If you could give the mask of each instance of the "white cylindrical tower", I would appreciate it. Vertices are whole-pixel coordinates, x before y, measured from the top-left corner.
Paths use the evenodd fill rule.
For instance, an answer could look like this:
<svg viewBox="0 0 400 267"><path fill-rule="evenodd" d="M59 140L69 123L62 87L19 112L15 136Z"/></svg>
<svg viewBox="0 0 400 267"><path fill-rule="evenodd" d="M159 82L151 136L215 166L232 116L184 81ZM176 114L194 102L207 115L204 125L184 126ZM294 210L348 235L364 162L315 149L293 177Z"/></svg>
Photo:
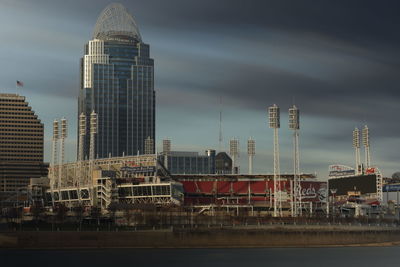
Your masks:
<svg viewBox="0 0 400 267"><path fill-rule="evenodd" d="M353 130L353 147L355 151L355 161L356 165L355 170L356 170L356 174L360 174L360 167L361 163L360 156L360 135L358 127Z"/></svg>
<svg viewBox="0 0 400 267"><path fill-rule="evenodd" d="M58 173L56 170L57 159L58 151L59 128L59 122L56 120L54 120L53 125L53 130L52 149L52 155L50 171L51 171L50 178L50 186L53 191L56 181L58 181L57 176L58 178Z"/></svg>
<svg viewBox="0 0 400 267"><path fill-rule="evenodd" d="M87 127L86 115L82 112L79 117L79 141L78 154L79 170L79 174L77 175L78 185L79 188L82 183L87 185L87 182L85 178L83 165L84 157L84 139L86 135Z"/></svg>
<svg viewBox="0 0 400 267"><path fill-rule="evenodd" d="M289 110L289 129L293 131L293 171L294 179L293 177L292 195L291 200L292 198L292 216L297 216L301 215L302 211L301 181L300 180L300 165L299 142L300 118L300 111L294 104Z"/></svg>
<svg viewBox="0 0 400 267"><path fill-rule="evenodd" d="M93 110L91 114L90 115L90 139L89 158L90 163L89 169L89 173L88 177L90 186L93 188L93 167L95 156L95 137L97 133L98 125L98 118L97 113ZM92 201L94 201L93 198Z"/></svg>
<svg viewBox="0 0 400 267"><path fill-rule="evenodd" d="M163 153L167 153L171 152L171 140L167 139L164 139L163 142Z"/></svg>
<svg viewBox="0 0 400 267"><path fill-rule="evenodd" d="M281 201L280 177L279 149L279 141L278 130L280 127L280 108L275 104L268 108L269 114L269 127L274 130L274 190L273 194L274 210L273 217L282 216Z"/></svg>
<svg viewBox="0 0 400 267"><path fill-rule="evenodd" d="M67 120L64 118L62 118L60 122L61 122L60 144L60 152L59 167L58 186L59 187L63 186L62 185L63 177L63 168L65 153L65 140L67 137Z"/></svg>
<svg viewBox="0 0 400 267"><path fill-rule="evenodd" d="M81 113L79 117L79 146L78 157L78 161L83 161L84 159L84 138L86 134L87 127L86 126L86 115L83 113Z"/></svg>
<svg viewBox="0 0 400 267"><path fill-rule="evenodd" d="M235 138L234 138L230 140L230 145L229 143L230 150L230 154L232 158L232 174L238 174L239 172L239 166L235 166L239 164L237 164L237 160L239 157L239 140Z"/></svg>
<svg viewBox="0 0 400 267"><path fill-rule="evenodd" d="M253 174L253 159L255 155L255 140L254 140L251 138L249 138L247 145L247 150L249 159L249 163L248 170L250 175Z"/></svg>
<svg viewBox="0 0 400 267"><path fill-rule="evenodd" d="M98 118L97 113L93 110L90 116L90 145L89 158L90 160L94 160L95 156L95 135L97 134L98 122Z"/></svg>
<svg viewBox="0 0 400 267"><path fill-rule="evenodd" d="M368 125L365 125L362 131L363 145L364 145L365 153L365 167L368 168L369 168L371 164L370 153L370 143L369 134L369 130L367 126Z"/></svg>
<svg viewBox="0 0 400 267"><path fill-rule="evenodd" d="M164 163L163 163L165 168L168 169L169 169L168 166L168 158L170 154L171 150L171 140L167 139L164 139L163 142L163 149Z"/></svg>
<svg viewBox="0 0 400 267"><path fill-rule="evenodd" d="M145 140L145 144L144 144L145 149L144 154L148 155L150 154L154 154L154 141L149 135Z"/></svg>

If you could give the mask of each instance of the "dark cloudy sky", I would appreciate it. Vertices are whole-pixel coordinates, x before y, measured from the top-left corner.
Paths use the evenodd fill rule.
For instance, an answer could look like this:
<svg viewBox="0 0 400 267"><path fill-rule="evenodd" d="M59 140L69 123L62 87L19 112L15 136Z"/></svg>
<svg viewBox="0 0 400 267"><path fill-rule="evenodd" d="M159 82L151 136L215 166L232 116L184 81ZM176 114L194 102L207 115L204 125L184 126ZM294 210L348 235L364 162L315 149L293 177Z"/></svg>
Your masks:
<svg viewBox="0 0 400 267"><path fill-rule="evenodd" d="M377 165L388 176L400 168L399 107L400 93L400 21L398 1L308 1L294 0L290 1L178 0L121 1L135 17L144 41L151 45L151 54L155 61L157 101L157 143L166 137L171 138L174 150L202 151L211 147L218 148L220 96L222 100L224 142L226 149L229 138L238 137L241 143L241 170L247 171L245 144L248 137L252 136L256 141L257 154L254 168L258 172L272 172L272 130L268 128L266 108L275 103L281 107L282 113L280 136L281 148L281 168L283 172L291 172L291 134L287 126L287 110L293 102L301 109L301 170L305 172L317 172L322 179L326 178L328 165L337 163L354 166L354 156L351 144L352 130L367 123L371 132L372 163ZM79 83L79 59L83 53L83 45L90 39L98 15L110 1L102 0L0 0L0 91L14 92L16 79L25 81L25 87L17 92L26 95L46 127L46 159L50 154L51 123L54 118L65 116L70 120L70 136L67 147L69 160L74 161L76 136L76 100Z"/></svg>

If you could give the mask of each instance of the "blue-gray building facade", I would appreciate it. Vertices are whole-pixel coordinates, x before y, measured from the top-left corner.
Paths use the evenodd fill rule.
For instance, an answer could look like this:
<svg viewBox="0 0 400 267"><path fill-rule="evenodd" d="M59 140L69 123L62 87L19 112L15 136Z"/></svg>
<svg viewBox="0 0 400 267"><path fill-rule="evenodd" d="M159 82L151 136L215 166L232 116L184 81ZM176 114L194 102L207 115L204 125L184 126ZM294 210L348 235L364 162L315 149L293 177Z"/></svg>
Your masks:
<svg viewBox="0 0 400 267"><path fill-rule="evenodd" d="M197 152L175 151L170 151L165 153L161 153L158 157L160 162L162 162L171 174L215 174L216 172L215 150L207 150L205 155L201 155Z"/></svg>
<svg viewBox="0 0 400 267"><path fill-rule="evenodd" d="M101 158L141 154L145 154L145 139L149 137L154 141L155 135L155 101L154 78L154 62L150 55L150 48L148 44L143 43L137 26L133 18L121 4L111 4L102 12L97 21L92 40L87 43L84 48L84 55L81 61L81 85L78 104L78 116L82 113L86 115L87 124L83 150L85 159L89 157L90 131L90 115L93 110L98 114L98 127L94 147L95 158Z"/></svg>

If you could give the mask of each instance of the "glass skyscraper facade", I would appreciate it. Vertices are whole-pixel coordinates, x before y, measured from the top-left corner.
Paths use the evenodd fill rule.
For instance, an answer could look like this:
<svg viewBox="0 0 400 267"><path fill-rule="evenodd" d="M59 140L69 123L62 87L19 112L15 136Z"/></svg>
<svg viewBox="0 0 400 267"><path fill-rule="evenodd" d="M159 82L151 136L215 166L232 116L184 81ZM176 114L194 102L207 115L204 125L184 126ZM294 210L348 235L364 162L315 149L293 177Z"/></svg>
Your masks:
<svg viewBox="0 0 400 267"><path fill-rule="evenodd" d="M95 157L100 158L113 157L125 155L145 154L145 140L149 138L155 141L155 102L154 79L154 63L150 55L150 48L148 44L143 43L137 26L131 14L120 4L111 4L105 8L98 18L92 38L84 47L84 55L81 61L81 84L78 107L79 111L78 116L83 113L87 119L87 130L84 140L84 157L89 158L90 131L89 118L92 111L96 112L98 116L98 128L95 140Z"/></svg>

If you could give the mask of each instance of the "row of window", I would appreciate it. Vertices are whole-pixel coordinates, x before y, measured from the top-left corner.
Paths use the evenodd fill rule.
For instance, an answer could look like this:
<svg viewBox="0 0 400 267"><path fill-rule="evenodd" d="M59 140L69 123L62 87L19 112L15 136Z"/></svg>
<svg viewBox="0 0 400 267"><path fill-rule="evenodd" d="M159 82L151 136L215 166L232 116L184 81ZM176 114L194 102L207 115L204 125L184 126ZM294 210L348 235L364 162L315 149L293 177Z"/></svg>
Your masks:
<svg viewBox="0 0 400 267"><path fill-rule="evenodd" d="M4 110L15 111L23 111L34 112L28 108L18 108L8 107L10 108L4 107L5 108L1 107L0 106L0 110ZM3 111L2 113L4 113Z"/></svg>
<svg viewBox="0 0 400 267"><path fill-rule="evenodd" d="M33 138L35 139L30 138L26 138L12 137L0 137L0 143L7 143L14 142L20 144L43 144L43 140L39 138ZM33 141L39 141L37 142L27 142L22 140ZM6 141L6 140L10 140L11 141Z"/></svg>
<svg viewBox="0 0 400 267"><path fill-rule="evenodd" d="M33 137L37 136L39 137L43 137L43 133L41 134L30 134L28 135L24 133L25 134L19 133L8 133L0 132L0 137L3 138L2 136L6 135L17 136L26 136ZM39 138L34 138L37 139Z"/></svg>
<svg viewBox="0 0 400 267"><path fill-rule="evenodd" d="M1 118L0 123L12 123L10 122L21 124L38 124L41 123L37 120L33 119L22 118L22 117L16 119L21 119L16 121L15 120L11 120L11 119L9 116L5 121L5 118Z"/></svg>
<svg viewBox="0 0 400 267"><path fill-rule="evenodd" d="M170 195L170 188L169 184L164 186L141 186L125 187L121 187L118 189L120 198L121 197L140 196L153 196L166 195Z"/></svg>
<svg viewBox="0 0 400 267"><path fill-rule="evenodd" d="M13 124L5 125L7 124L2 124L2 128L8 127L7 128L7 129L16 128L43 128L43 125L39 124L23 125L24 124L17 125ZM8 123L10 123L9 120Z"/></svg>
<svg viewBox="0 0 400 267"><path fill-rule="evenodd" d="M26 102L22 99L6 99L0 98L0 102Z"/></svg>
<svg viewBox="0 0 400 267"><path fill-rule="evenodd" d="M21 161L26 162L24 161L40 162L40 164L43 160L43 157L39 156L31 156L19 155L19 158L15 158L15 154L6 155L2 154L4 155L0 155L0 160L11 161ZM5 156L9 156L9 158L5 158Z"/></svg>
<svg viewBox="0 0 400 267"><path fill-rule="evenodd" d="M36 119L38 118L37 117L36 115L32 116L31 114L23 114L19 113L15 115L21 115L17 117L11 116L6 116L5 118L8 119L14 119L21 120L31 122L35 121L33 122L40 121ZM4 119L4 117L5 116L1 116L1 118ZM17 122L21 122L23 121L19 121ZM1 115L1 112L0 114Z"/></svg>
<svg viewBox="0 0 400 267"><path fill-rule="evenodd" d="M24 150L28 149L32 149L36 150L44 148L42 144L34 145L22 145L8 144L2 143L1 149L4 149L0 151L9 151L9 149L22 149L20 150L17 151L21 151L23 148Z"/></svg>
<svg viewBox="0 0 400 267"><path fill-rule="evenodd" d="M0 103L0 106L21 106L19 107L26 106L24 107L28 106L27 103L23 104L12 104L4 103Z"/></svg>
<svg viewBox="0 0 400 267"><path fill-rule="evenodd" d="M28 110L21 110L26 112L8 112L0 111L0 115L6 114L15 115L22 115L23 113L27 113L23 115L27 115L29 114L33 115L34 113L35 112Z"/></svg>
<svg viewBox="0 0 400 267"><path fill-rule="evenodd" d="M29 130L31 129L19 129L7 128L3 129L5 128L0 128L0 131L18 132L42 132L43 128L42 126L40 127L29 127L32 128L41 128L39 129L35 129Z"/></svg>

